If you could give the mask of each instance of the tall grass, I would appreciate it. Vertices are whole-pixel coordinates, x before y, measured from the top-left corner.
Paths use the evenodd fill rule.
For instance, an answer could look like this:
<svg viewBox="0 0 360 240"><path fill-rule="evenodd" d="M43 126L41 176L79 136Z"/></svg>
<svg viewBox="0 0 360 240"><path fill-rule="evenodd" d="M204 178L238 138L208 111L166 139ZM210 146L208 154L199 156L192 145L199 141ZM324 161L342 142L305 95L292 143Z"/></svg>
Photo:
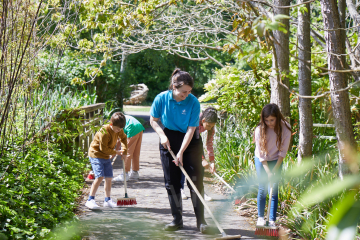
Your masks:
<svg viewBox="0 0 360 240"><path fill-rule="evenodd" d="M337 152L329 150L327 154L321 155L317 155L312 158L304 160L305 164L310 164L310 167L300 175L291 176L295 171L301 171L301 168L293 158L289 158L284 166L284 175L280 184L279 187L279 213L285 217L279 220L286 226L291 229L292 233L305 239L324 239L326 235L326 225L328 221L329 214L328 214L334 203L343 197L343 195L338 193L334 198L323 201L310 207L304 209L300 212L293 214L292 209L299 200L303 194L310 190L320 186L325 186L330 182L338 179L337 159L330 156L337 156Z"/></svg>
<svg viewBox="0 0 360 240"><path fill-rule="evenodd" d="M215 154L218 172L222 175L223 178L230 182L235 183L236 179L247 178L255 171L254 159L254 147L252 143L252 136L251 138L252 129L243 122L238 121L233 117L232 117L222 123L222 127L218 126L216 132L215 141L216 143Z"/></svg>
<svg viewBox="0 0 360 240"><path fill-rule="evenodd" d="M63 87L57 86L52 89L41 88L34 90L31 96L27 98L24 95L19 98L18 102L18 106L21 107L25 106L24 102L28 102L34 110L32 117L35 120L29 122L28 125L32 127L32 131L36 132L41 129L43 129L46 125L57 117L64 110L75 109L84 106L94 104L96 103L97 96L95 91L91 91L87 89L79 90L72 90L68 87ZM19 130L23 129L21 125L22 125L25 120L25 111L19 111L19 113L17 116L17 121Z"/></svg>

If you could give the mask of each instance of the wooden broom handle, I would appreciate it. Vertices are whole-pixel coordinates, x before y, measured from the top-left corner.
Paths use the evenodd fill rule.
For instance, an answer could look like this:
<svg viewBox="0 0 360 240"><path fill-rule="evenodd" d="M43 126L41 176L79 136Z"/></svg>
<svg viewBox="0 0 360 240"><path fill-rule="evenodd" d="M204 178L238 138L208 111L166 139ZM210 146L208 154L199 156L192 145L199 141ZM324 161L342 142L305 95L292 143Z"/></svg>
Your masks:
<svg viewBox="0 0 360 240"><path fill-rule="evenodd" d="M236 192L227 182L214 171L214 173L213 174L227 186L232 192ZM208 164L211 164L208 160L204 158L204 160L208 162Z"/></svg>
<svg viewBox="0 0 360 240"><path fill-rule="evenodd" d="M268 223L270 221L269 218L271 205L272 197L273 186L272 185L270 181L270 187L269 200L267 212L267 219Z"/></svg>
<svg viewBox="0 0 360 240"><path fill-rule="evenodd" d="M121 156L120 157L123 161L123 176L124 184L125 194L125 198L129 197L127 195L127 183L126 179L125 164L125 158Z"/></svg>
<svg viewBox="0 0 360 240"><path fill-rule="evenodd" d="M197 195L212 218L216 225L219 230L223 236L226 235L224 231L221 227L217 221L209 208L206 203L202 196L199 192L195 185L192 181L190 177L188 175L183 167L179 161L179 165L178 165L181 170ZM172 150L168 149L170 150L168 150L174 159L175 161L176 159L176 157Z"/></svg>

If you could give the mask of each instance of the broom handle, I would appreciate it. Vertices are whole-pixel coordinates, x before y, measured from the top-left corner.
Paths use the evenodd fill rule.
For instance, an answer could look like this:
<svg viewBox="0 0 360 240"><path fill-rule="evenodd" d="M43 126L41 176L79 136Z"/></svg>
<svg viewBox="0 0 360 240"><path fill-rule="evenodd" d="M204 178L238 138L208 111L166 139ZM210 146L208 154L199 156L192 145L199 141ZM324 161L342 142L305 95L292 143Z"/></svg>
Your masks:
<svg viewBox="0 0 360 240"><path fill-rule="evenodd" d="M232 192L236 192L226 181L215 172L213 174L227 186ZM206 158L205 160L210 164L211 164Z"/></svg>
<svg viewBox="0 0 360 240"><path fill-rule="evenodd" d="M217 227L223 236L226 235L224 231L221 227L217 221L209 208L206 203L202 196L199 192L195 185L190 178L181 164L179 164L179 167L185 176L188 181L191 185L193 189L199 198L210 215L215 223ZM169 150L170 153L174 159L175 161L176 159L176 157L172 150Z"/></svg>
<svg viewBox="0 0 360 240"><path fill-rule="evenodd" d="M127 184L126 179L125 164L125 157L124 159L121 155L121 159L123 160L123 172L124 184L125 194L125 198L128 198L127 191Z"/></svg>
<svg viewBox="0 0 360 240"><path fill-rule="evenodd" d="M214 171L214 175L226 185L232 192L236 192L228 183L215 172Z"/></svg>
<svg viewBox="0 0 360 240"><path fill-rule="evenodd" d="M270 184L270 189L269 200L267 212L267 219L268 223L270 221L269 218L271 205L272 197L273 186L271 185L271 181Z"/></svg>

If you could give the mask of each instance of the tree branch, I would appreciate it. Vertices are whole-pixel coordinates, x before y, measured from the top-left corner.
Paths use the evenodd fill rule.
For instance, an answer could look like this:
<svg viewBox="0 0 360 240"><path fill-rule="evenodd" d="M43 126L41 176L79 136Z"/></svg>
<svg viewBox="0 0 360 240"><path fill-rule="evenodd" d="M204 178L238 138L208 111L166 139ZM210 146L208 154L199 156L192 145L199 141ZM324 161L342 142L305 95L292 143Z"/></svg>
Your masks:
<svg viewBox="0 0 360 240"><path fill-rule="evenodd" d="M204 50L205 53L208 57L209 58L219 65L223 68L225 67L223 64L211 56L205 51Z"/></svg>

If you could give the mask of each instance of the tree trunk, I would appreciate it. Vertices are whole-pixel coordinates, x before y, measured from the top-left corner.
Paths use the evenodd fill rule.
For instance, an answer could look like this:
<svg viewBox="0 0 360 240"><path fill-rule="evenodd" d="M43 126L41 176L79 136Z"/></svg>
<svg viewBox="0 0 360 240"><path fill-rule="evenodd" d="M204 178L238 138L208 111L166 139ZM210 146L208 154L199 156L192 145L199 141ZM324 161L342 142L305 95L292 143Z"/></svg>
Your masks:
<svg viewBox="0 0 360 240"><path fill-rule="evenodd" d="M328 54L328 61L329 75L331 95L331 100L336 134L338 142L338 148L340 152L339 157L339 175L342 179L344 172L344 152L345 146L354 147L356 146L351 119L349 96L348 91L335 91L347 87L347 77L346 73L338 72L333 71L345 69L345 59L342 57L334 56L344 52L344 47L341 35L344 31L339 30L340 22L339 14L336 0L320 0L321 8L325 29L335 29L330 31L325 31L326 47Z"/></svg>
<svg viewBox="0 0 360 240"><path fill-rule="evenodd" d="M311 53L310 30L310 3L305 5L308 11L303 13L298 9L298 32L299 60L298 64L299 70L298 76L299 88L299 95L311 96L312 93L311 88ZM311 156L312 152L313 127L312 112L311 99L305 98L299 98L299 138L298 161L300 163L303 157L307 157ZM300 4L307 0L298 0L297 3Z"/></svg>
<svg viewBox="0 0 360 240"><path fill-rule="evenodd" d="M120 70L121 84L121 92L120 90L117 96L118 102L118 107L122 109L123 109L123 105L124 101L123 101L125 94L125 77L124 75L126 63L126 55L124 53L122 54Z"/></svg>
<svg viewBox="0 0 360 240"><path fill-rule="evenodd" d="M357 41L359 44L360 40L360 15L358 11L357 10L356 6L353 1L354 0L346 0L346 4L348 8L349 13L354 22L353 26L357 26L358 39ZM354 50L352 48L349 41L347 39L346 44L351 62L351 69L355 69L360 67L360 63L358 61L360 58L360 47L358 44ZM354 78L355 82L360 80L360 72L353 72L352 74Z"/></svg>
<svg viewBox="0 0 360 240"><path fill-rule="evenodd" d="M284 33L280 31L274 31L274 39L275 37L274 46L275 46L273 60L273 70L272 75L270 79L271 89L271 98L270 102L278 105L283 115L289 120L290 114L290 102L289 91L278 82L280 81L289 88L289 80L286 76L289 72L289 20L287 19L280 20L285 26L287 33ZM274 15L281 14L289 16L289 8L274 8ZM274 0L274 5L283 6L287 6L290 4L290 0Z"/></svg>

